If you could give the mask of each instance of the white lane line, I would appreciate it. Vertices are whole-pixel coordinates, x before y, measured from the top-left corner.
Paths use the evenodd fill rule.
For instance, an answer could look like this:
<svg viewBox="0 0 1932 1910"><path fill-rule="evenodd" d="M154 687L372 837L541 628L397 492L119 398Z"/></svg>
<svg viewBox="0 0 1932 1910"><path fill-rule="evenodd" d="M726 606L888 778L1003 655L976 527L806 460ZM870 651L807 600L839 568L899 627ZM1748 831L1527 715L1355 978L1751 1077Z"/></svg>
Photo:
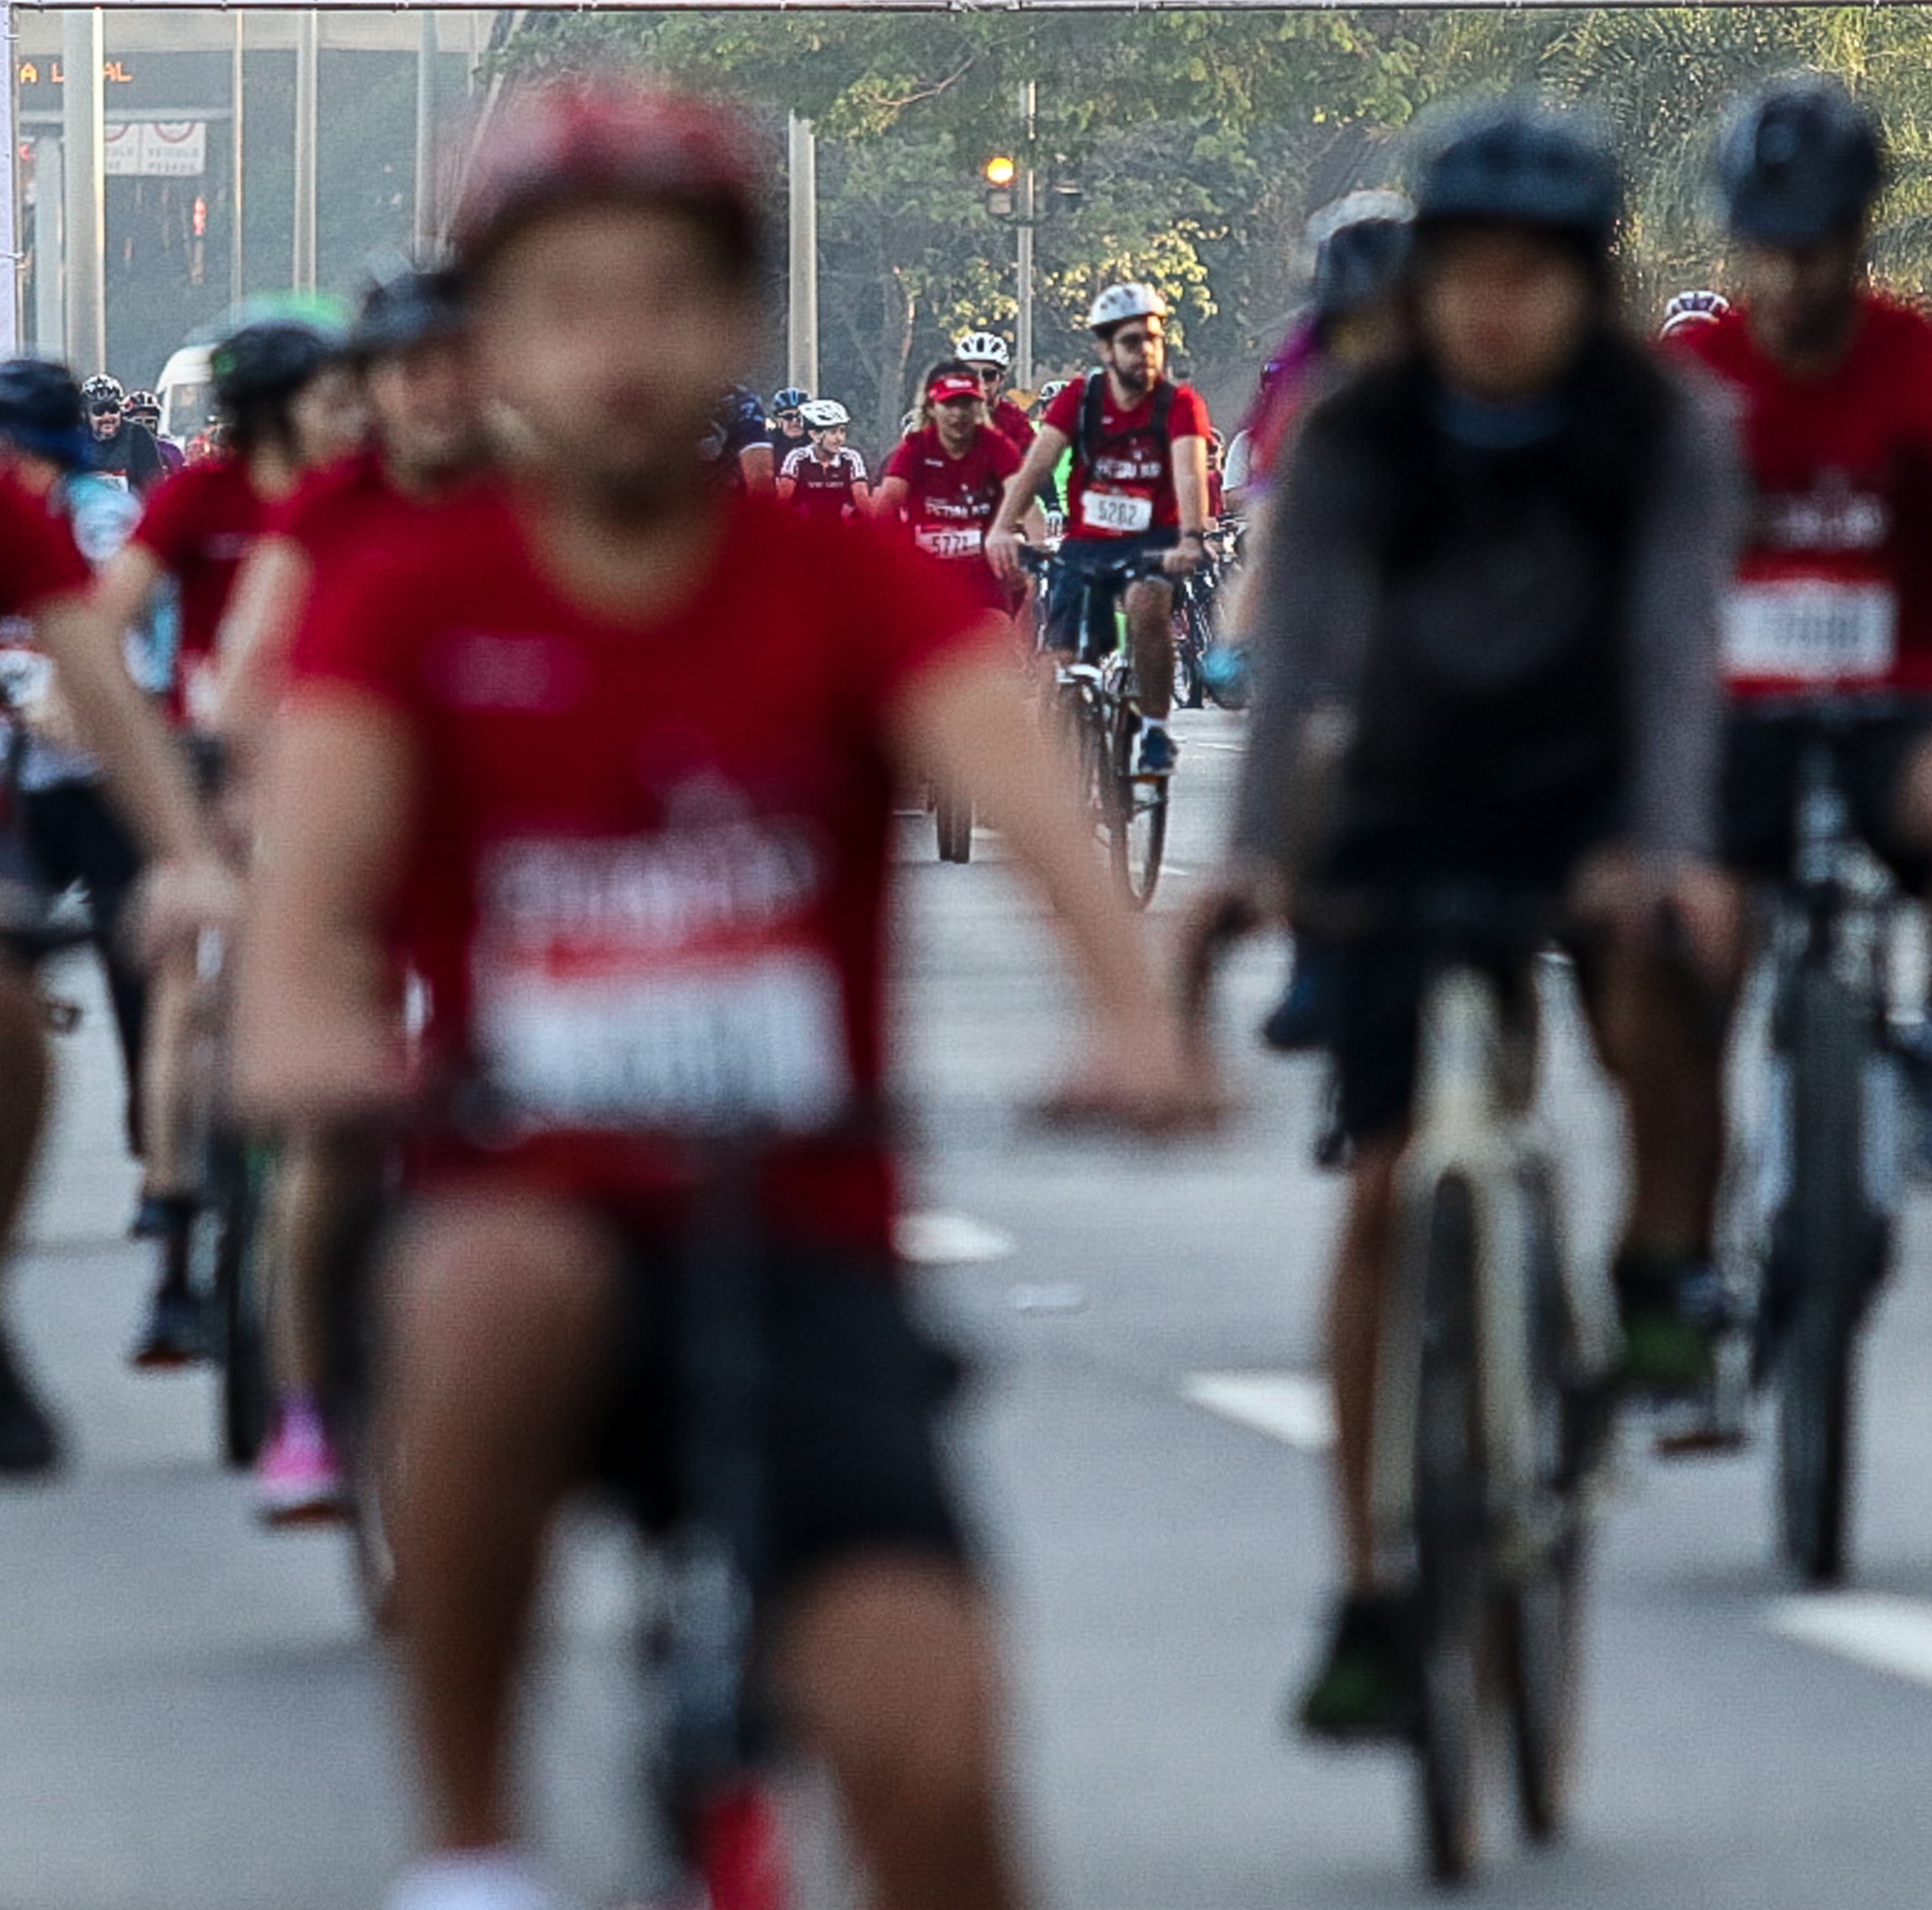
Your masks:
<svg viewBox="0 0 1932 1910"><path fill-rule="evenodd" d="M938 1211L902 1213L894 1224L894 1245L899 1258L911 1264L931 1267L988 1263L1011 1257L1017 1250L1016 1239L1005 1230L964 1214Z"/></svg>
<svg viewBox="0 0 1932 1910"><path fill-rule="evenodd" d="M1332 1395L1326 1380L1305 1374L1277 1372L1201 1373L1188 1376L1181 1385L1182 1396L1190 1402L1299 1450L1320 1453L1332 1447L1336 1436Z"/></svg>
<svg viewBox="0 0 1932 1910"><path fill-rule="evenodd" d="M1932 1603L1892 1595L1866 1593L1836 1593L1792 1597L1772 1607L1764 1621L1771 1630L1787 1638L1844 1657L1876 1671L1932 1687Z"/></svg>

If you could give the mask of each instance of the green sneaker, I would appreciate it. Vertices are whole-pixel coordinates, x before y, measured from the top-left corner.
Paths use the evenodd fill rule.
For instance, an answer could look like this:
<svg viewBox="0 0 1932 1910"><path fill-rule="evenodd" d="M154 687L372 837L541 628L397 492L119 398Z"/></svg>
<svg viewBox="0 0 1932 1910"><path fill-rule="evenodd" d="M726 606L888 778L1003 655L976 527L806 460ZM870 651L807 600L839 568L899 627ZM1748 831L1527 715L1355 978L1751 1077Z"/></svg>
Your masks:
<svg viewBox="0 0 1932 1910"><path fill-rule="evenodd" d="M1625 1250L1613 1271L1624 1337L1617 1377L1624 1390L1658 1399L1681 1399L1706 1391L1715 1379L1716 1340L1722 1317L1721 1293L1708 1262L1691 1256Z"/></svg>
<svg viewBox="0 0 1932 1910"><path fill-rule="evenodd" d="M1412 1625L1407 1602L1396 1595L1348 1595L1338 1607L1329 1646L1314 1679L1300 1697L1295 1715L1300 1730L1311 1737L1344 1742L1384 1742L1412 1737L1419 1723L1421 1692Z"/></svg>

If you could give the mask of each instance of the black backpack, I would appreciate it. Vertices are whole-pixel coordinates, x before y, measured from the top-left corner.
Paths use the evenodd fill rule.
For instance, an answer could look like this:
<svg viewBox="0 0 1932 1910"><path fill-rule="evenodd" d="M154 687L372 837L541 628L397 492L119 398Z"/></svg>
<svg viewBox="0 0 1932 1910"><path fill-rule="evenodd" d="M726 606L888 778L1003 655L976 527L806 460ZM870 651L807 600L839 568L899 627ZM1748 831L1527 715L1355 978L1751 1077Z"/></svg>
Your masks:
<svg viewBox="0 0 1932 1910"><path fill-rule="evenodd" d="M1105 371L1097 369L1089 372L1085 380L1078 433L1073 446L1075 461L1083 469L1091 470L1102 440L1101 425L1105 392ZM1155 388L1154 409L1150 429L1161 438L1165 438L1177 388L1173 381L1164 377Z"/></svg>

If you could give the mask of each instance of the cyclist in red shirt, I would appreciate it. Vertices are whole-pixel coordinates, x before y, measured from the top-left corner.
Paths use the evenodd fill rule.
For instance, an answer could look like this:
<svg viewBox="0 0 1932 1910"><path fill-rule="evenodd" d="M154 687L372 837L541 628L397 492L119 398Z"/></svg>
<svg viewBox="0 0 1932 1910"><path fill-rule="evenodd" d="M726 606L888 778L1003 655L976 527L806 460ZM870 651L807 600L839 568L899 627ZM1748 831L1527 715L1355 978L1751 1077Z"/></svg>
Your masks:
<svg viewBox="0 0 1932 1910"><path fill-rule="evenodd" d="M969 367L980 382L993 429L1007 439L1022 458L1032 445L1036 432L1026 413L1002 391L1011 365L1010 349L1001 336L985 330L965 335L954 343L954 356Z"/></svg>
<svg viewBox="0 0 1932 1910"><path fill-rule="evenodd" d="M1932 322L1869 286L1865 261L1870 218L1886 173L1880 128L1834 80L1807 76L1774 83L1742 104L1718 147L1718 173L1732 238L1737 300L1709 323L1676 331L1665 349L1696 360L1721 381L1737 405L1753 497L1748 534L1725 615L1723 665L1732 701L1722 789L1724 855L1733 868L1756 879L1778 878L1789 870L1801 745L1793 719L1764 709L1766 697L1870 692L1894 706L1861 720L1847 774L1855 826L1912 892L1924 894L1932 867ZM1657 1333L1680 1344L1688 1377L1707 1371L1716 1304L1709 1235L1686 1243L1683 1264L1631 1271L1653 1289ZM1714 1208L1721 1151L1721 1048L1711 1047L1696 1165ZM1898 711L1900 696L1927 699L1922 711Z"/></svg>
<svg viewBox="0 0 1932 1910"><path fill-rule="evenodd" d="M995 568L1010 581L1020 578L1018 524L1070 445L1075 451L1068 485L1066 534L1060 552L1063 582L1129 552L1161 553L1161 568L1171 576L1198 568L1209 526L1206 443L1212 427L1205 403L1190 387L1166 378L1165 300L1150 285L1130 284L1110 287L1098 296L1088 317L1103 365L1061 392L1049 408L1022 468L1011 483L987 542ZM1125 603L1142 724L1139 771L1149 776L1170 773L1178 757L1167 727L1173 675L1172 588L1163 580L1145 578L1129 585ZM1068 630L1064 607L1054 619L1054 640L1059 648L1113 648L1113 606L1102 603L1094 627L1082 633Z"/></svg>
<svg viewBox="0 0 1932 1910"><path fill-rule="evenodd" d="M887 462L878 497L878 513L889 522L903 521L918 547L948 563L956 575L985 607L1006 614L1013 605L1011 592L987 563L984 537L1009 479L1020 467L1021 455L988 421L979 381L970 367L958 359L942 361L927 374L924 404L930 420L899 442Z"/></svg>
<svg viewBox="0 0 1932 1910"><path fill-rule="evenodd" d="M524 431L517 471L453 500L400 550L321 581L295 651L296 686L268 773L262 862L237 999L240 1093L261 1117L298 1124L361 1115L406 1093L382 969L392 933L429 983L435 1044L500 1118L425 1149L410 1215L386 1263L386 1424L402 1454L387 1494L413 1731L437 1854L403 1882L397 1910L539 1910L554 1901L515 1843L508 1774L512 1701L547 1529L597 1442L621 1294L659 1294L692 1197L683 1135L751 1123L766 1135L754 1224L773 1261L766 1632L774 1695L835 1776L879 1910L1003 1910L1018 1900L997 1817L992 1656L982 1596L937 1476L929 1374L889 1277L892 1161L869 1122L884 1069L883 913L894 796L906 773L940 772L969 790L1054 897L1095 1016L1081 1097L1146 1123L1182 1118L1195 1103L1182 1041L1045 745L1026 723L996 625L935 565L869 523L819 520L700 481L712 394L758 346L761 192L735 122L664 96L561 86L511 99L477 155L453 233L469 291L480 397L515 404ZM649 432L611 432L611 416L650 417Z"/></svg>
<svg viewBox="0 0 1932 1910"><path fill-rule="evenodd" d="M175 913L217 913L230 889L216 863L185 774L127 671L119 625L111 625L91 600L92 574L67 526L9 476L0 476L0 616L30 617L36 646L52 660L60 691L88 746L101 759L115 798L152 856L164 863ZM49 1072L44 1011L26 963L32 945L16 937L32 928L30 901L17 869L0 873L13 936L0 927L0 1256L3 1256L26 1194L45 1111ZM0 1316L0 1478L45 1474L59 1461L57 1432L21 1369Z"/></svg>
<svg viewBox="0 0 1932 1910"><path fill-rule="evenodd" d="M808 518L837 520L864 514L870 492L863 458L846 442L850 418L846 408L835 400L808 400L801 408L809 441L805 447L789 453L779 473L779 499Z"/></svg>
<svg viewBox="0 0 1932 1910"><path fill-rule="evenodd" d="M336 341L307 322L276 318L243 326L217 347L211 363L215 395L224 419L229 455L182 470L156 489L131 541L104 569L98 589L101 608L124 629L141 617L156 589L171 581L179 591L179 647L168 701L170 718L209 765L206 727L213 710L216 638L242 560L275 504L292 494L305 471L342 456L360 438L361 411ZM193 959L185 954L155 973L150 997L142 1126L147 1150L140 1233L159 1241L159 1279L131 1356L136 1366L173 1369L204 1357L205 1334L188 1278L191 1225L199 1202L189 1143L186 1069L195 980Z"/></svg>

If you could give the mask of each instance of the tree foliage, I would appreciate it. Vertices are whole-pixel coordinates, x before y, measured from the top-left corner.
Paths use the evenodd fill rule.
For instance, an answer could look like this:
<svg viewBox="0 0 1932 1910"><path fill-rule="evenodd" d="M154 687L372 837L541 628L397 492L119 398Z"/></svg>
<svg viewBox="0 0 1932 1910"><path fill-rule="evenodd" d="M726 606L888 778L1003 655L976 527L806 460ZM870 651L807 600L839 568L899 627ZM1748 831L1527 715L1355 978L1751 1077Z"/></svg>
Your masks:
<svg viewBox="0 0 1932 1910"><path fill-rule="evenodd" d="M1801 66L1834 70L1886 113L1897 164L1876 249L1884 269L1913 290L1932 279L1932 22L1921 9L1765 5L1745 8L1090 13L532 14L503 56L513 72L633 64L749 103L779 149L784 114L799 113L819 131L822 381L887 437L922 365L964 328L1011 328L1015 312L1014 232L983 206L979 169L992 153L1029 151L1043 175L1079 185L1079 200L1037 227L1036 354L1039 376L1069 373L1087 359L1080 315L1099 285L1123 275L1152 279L1173 301L1178 360L1225 407L1240 402L1258 356L1281 329L1303 284L1300 235L1309 211L1352 186L1400 179L1403 132L1417 116L1468 94L1529 88L1592 107L1614 127L1632 178L1625 248L1634 290L1646 310L1681 284L1721 278L1724 260L1705 193L1709 148L1730 99L1759 77ZM1031 81L1037 102L1033 141L1027 149L1021 95Z"/></svg>

